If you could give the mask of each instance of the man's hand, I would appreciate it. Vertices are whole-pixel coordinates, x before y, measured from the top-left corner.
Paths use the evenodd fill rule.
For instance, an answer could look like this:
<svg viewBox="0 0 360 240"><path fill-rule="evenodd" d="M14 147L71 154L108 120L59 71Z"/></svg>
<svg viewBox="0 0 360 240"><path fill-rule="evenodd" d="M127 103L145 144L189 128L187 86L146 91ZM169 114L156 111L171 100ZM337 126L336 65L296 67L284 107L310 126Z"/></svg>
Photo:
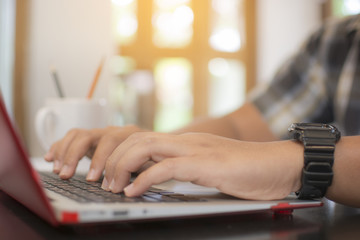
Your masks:
<svg viewBox="0 0 360 240"><path fill-rule="evenodd" d="M132 125L131 126L119 127L110 127L99 129L93 129L89 130L81 129L73 129L68 132L66 136L52 145L48 153L44 157L46 161L54 162L53 171L58 174L62 179L68 179L74 175L79 160L80 160L85 156L92 158L92 160L89 172L86 179L90 181L95 181L99 179L104 169L106 161L117 146L124 141L127 137L135 132L144 131L137 127Z"/></svg>
<svg viewBox="0 0 360 240"><path fill-rule="evenodd" d="M303 146L293 141L271 142L266 143L246 142L239 141L204 133L191 133L176 135L146 132L139 132L133 134L117 147L109 157L105 169L105 175L102 186L106 190L117 193L123 191L130 197L139 195L146 191L152 184L158 184L171 179L182 181L187 181L207 187L215 187L223 192L240 198L251 199L282 199L291 192L299 189L303 162L302 156ZM140 174L132 184L128 185L131 173L137 171L150 160L157 163Z"/></svg>

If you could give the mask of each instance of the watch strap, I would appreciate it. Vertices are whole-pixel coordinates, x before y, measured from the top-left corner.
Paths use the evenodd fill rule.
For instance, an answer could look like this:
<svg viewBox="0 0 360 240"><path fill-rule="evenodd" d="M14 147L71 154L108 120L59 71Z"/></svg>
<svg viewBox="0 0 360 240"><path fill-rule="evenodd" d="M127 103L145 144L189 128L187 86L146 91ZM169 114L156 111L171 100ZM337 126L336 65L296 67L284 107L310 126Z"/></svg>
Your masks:
<svg viewBox="0 0 360 240"><path fill-rule="evenodd" d="M335 145L311 145L307 142L304 146L304 166L302 174L302 187L297 194L300 199L311 199L324 197L326 193L327 187L331 185L333 176L333 172L332 168L334 159L333 154L335 149Z"/></svg>
<svg viewBox="0 0 360 240"><path fill-rule="evenodd" d="M302 188L296 193L300 199L311 199L324 197L329 186L331 185L333 177L333 172L332 168L334 160L335 144L340 138L340 133L335 126L324 124L316 124L299 123L295 124L292 124L289 129L290 136L295 139L302 142L304 146L304 167L302 171Z"/></svg>

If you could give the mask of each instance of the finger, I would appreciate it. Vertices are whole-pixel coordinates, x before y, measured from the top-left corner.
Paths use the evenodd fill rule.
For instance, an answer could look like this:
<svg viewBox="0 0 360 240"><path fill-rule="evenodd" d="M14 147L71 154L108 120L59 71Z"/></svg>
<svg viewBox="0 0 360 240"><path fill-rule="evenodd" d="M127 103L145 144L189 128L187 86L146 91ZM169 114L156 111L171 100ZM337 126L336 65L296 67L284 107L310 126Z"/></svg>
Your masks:
<svg viewBox="0 0 360 240"><path fill-rule="evenodd" d="M114 150L122 140L122 138L119 138L116 133L115 135L111 134L112 135L107 135L105 136L100 140L93 157L92 160L90 167L89 172L86 179L89 181L96 181L100 178L105 167L106 161Z"/></svg>
<svg viewBox="0 0 360 240"><path fill-rule="evenodd" d="M58 174L61 170L63 163L64 158L67 151L68 147L76 136L78 131L77 129L73 129L66 133L65 137L58 141L51 147L53 147L54 167L53 171Z"/></svg>
<svg viewBox="0 0 360 240"><path fill-rule="evenodd" d="M99 179L105 167L107 161L109 157L117 146L135 132L143 131L143 130L133 125L130 125L119 128L117 127L108 127L108 133L103 136L99 142L98 146L94 154L87 178L88 181L95 181ZM105 178L105 182L104 186L108 186Z"/></svg>
<svg viewBox="0 0 360 240"><path fill-rule="evenodd" d="M121 156L117 155L119 152L123 152L124 150L121 145L115 150L107 164L105 175L106 181L111 185L107 187L104 183L104 189L113 191L114 192L121 192L125 186L129 183L130 173L136 172L149 162L149 160L158 162L166 158L170 158L178 156L185 155L188 148L189 148L186 142L185 144L182 139L175 135L163 134L141 134L142 138L134 144Z"/></svg>
<svg viewBox="0 0 360 240"><path fill-rule="evenodd" d="M50 162L54 161L54 152L56 148L57 142L55 142L55 143L51 145L49 150L48 151L44 156L44 160L48 162Z"/></svg>
<svg viewBox="0 0 360 240"><path fill-rule="evenodd" d="M114 177L109 184L109 181L108 183L106 178L104 178L105 183L103 183L102 187L104 190L111 191L115 193L117 193L122 192L124 187L128 185L130 181L131 175L132 172L136 172L135 171L131 171L131 173L130 172L123 173L116 178L117 179L115 182ZM153 161L149 160L149 161L143 164L137 172L142 172L149 168L155 164L157 164Z"/></svg>
<svg viewBox="0 0 360 240"><path fill-rule="evenodd" d="M123 154L123 152L133 146L137 142L135 137L133 136L143 135L139 133L134 133L129 137L127 138L119 145L116 148L108 158L105 165L105 174L102 185L102 188L107 191L110 191L109 187L112 183L114 171L118 162L118 161Z"/></svg>
<svg viewBox="0 0 360 240"><path fill-rule="evenodd" d="M176 148L171 147L177 145L173 142L178 142L176 137L173 135L158 133L135 133L128 138L116 148L107 161L105 169L105 175L106 183L111 184L115 174L128 176L131 172L135 172L141 168L147 160L159 161L163 159L164 157L173 156L173 154L178 153ZM104 190L109 190L107 185L103 184Z"/></svg>
<svg viewBox="0 0 360 240"><path fill-rule="evenodd" d="M54 173L58 173L60 172L61 164L59 160L55 158L55 151L57 148L58 142L54 142L56 143L52 144L48 152L45 154L44 159L49 162L53 162L53 171Z"/></svg>
<svg viewBox="0 0 360 240"><path fill-rule="evenodd" d="M189 182L197 182L198 176L197 172L197 168L193 166L193 161L191 161L187 158L168 158L154 165L142 173L135 179L133 183L125 187L124 190L125 194L129 197L139 196L149 189L153 185L159 184L167 181L173 179L180 181Z"/></svg>
<svg viewBox="0 0 360 240"><path fill-rule="evenodd" d="M154 161L150 160L149 161L142 165L141 168L136 171L136 173L140 173L144 171L155 164L156 164Z"/></svg>
<svg viewBox="0 0 360 240"><path fill-rule="evenodd" d="M60 171L59 176L64 179L67 179L73 176L75 172L78 163L85 155L92 146L97 137L96 130L85 130L79 131L75 137L73 137L71 142L67 142L67 147L63 161L63 164Z"/></svg>

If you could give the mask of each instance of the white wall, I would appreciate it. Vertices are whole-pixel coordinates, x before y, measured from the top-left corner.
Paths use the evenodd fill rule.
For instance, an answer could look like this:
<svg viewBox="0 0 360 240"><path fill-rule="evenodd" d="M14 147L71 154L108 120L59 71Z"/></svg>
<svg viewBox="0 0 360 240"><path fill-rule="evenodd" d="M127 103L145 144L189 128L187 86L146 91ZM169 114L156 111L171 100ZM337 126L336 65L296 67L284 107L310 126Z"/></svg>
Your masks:
<svg viewBox="0 0 360 240"><path fill-rule="evenodd" d="M14 61L14 56L15 18L15 12L16 2L12 0L1 0L0 3L0 66L0 89L6 105L7 109L11 111L13 105L12 100L12 91L13 85L12 85Z"/></svg>
<svg viewBox="0 0 360 240"><path fill-rule="evenodd" d="M62 83L65 94L69 97L86 97L89 87L101 58L106 56L108 60L115 50L111 35L111 0L31 0L29 4L28 34L29 38L26 49L28 50L25 59L26 64L25 75L25 95L27 100L26 107L27 125L27 144L30 149L31 156L40 156L45 153L40 147L34 131L34 120L36 112L43 104L47 97L56 97L57 95L54 84L50 76L49 71L50 66L54 65L58 71L59 76ZM108 65L105 64L97 89L93 97L107 97L108 87L111 76Z"/></svg>
<svg viewBox="0 0 360 240"><path fill-rule="evenodd" d="M267 81L273 76L278 67L298 49L303 42L321 23L321 0L257 0L257 9L258 23L257 36L258 40L257 45L257 73L258 81Z"/></svg>

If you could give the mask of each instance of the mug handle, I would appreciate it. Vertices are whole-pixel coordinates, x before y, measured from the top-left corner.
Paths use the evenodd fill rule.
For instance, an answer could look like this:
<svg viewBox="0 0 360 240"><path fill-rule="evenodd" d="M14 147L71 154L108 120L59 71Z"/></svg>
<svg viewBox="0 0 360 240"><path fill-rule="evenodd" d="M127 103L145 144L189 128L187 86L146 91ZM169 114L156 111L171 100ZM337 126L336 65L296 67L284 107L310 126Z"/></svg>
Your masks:
<svg viewBox="0 0 360 240"><path fill-rule="evenodd" d="M55 126L55 121L56 117L55 114L52 109L47 107L43 107L37 112L35 120L35 128L38 139L43 149L47 151L49 150L52 143L51 136L51 132L50 134L51 129L52 128L48 126Z"/></svg>

